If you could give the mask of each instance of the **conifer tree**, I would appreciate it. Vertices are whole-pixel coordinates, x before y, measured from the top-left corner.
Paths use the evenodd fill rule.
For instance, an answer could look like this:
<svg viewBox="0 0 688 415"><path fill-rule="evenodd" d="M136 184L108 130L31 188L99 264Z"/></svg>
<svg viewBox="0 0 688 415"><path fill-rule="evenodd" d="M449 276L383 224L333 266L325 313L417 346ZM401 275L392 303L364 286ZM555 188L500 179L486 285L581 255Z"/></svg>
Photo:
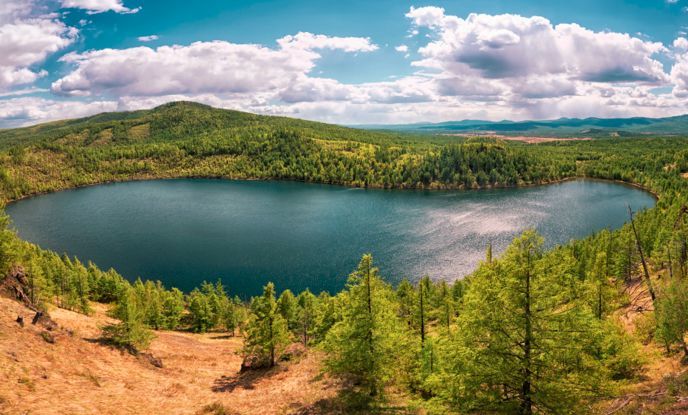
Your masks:
<svg viewBox="0 0 688 415"><path fill-rule="evenodd" d="M449 370L445 369L440 393L447 394L450 402L469 411L495 411L528 415L536 412L571 413L578 403L599 385L599 364L591 354L597 347L599 325L588 308L576 303L576 285L578 280L575 262L566 250L557 250L546 258L542 256L542 238L532 231L527 231L513 242L501 259L493 261L491 265L482 264L471 278L470 286L464 298L455 341L449 349Z"/></svg>
<svg viewBox="0 0 688 415"><path fill-rule="evenodd" d="M295 330L297 322L296 320L297 314L297 302L295 297L291 290L287 289L279 296L278 303L278 308L279 312L285 320L287 324L289 330Z"/></svg>
<svg viewBox="0 0 688 415"><path fill-rule="evenodd" d="M675 277L669 281L662 291L656 303L655 317L656 323L656 338L665 345L669 352L671 345L679 345L684 353L684 358L688 359L688 345L686 344L685 337L688 332L688 279Z"/></svg>
<svg viewBox="0 0 688 415"><path fill-rule="evenodd" d="M266 359L271 367L275 365L276 359L289 340L286 322L279 312L277 302L275 298L275 288L273 283L269 283L264 287L262 296L254 298L251 305L251 310L252 314L247 329L247 336L245 342L245 353L252 354L258 355Z"/></svg>
<svg viewBox="0 0 688 415"><path fill-rule="evenodd" d="M354 378L372 397L381 392L394 373L402 374L404 364L403 354L408 351L406 332L394 308L395 294L391 287L382 281L378 274L378 269L373 266L372 255L364 255L357 268L349 277L346 290L341 295L342 302L341 307L342 319L333 326L328 333L325 342L325 348L328 352L326 367L332 373Z"/></svg>
<svg viewBox="0 0 688 415"><path fill-rule="evenodd" d="M301 292L297 298L298 309L297 310L297 330L298 334L301 339L304 346L308 346L309 342L311 339L315 330L316 312L316 297L307 288L305 291Z"/></svg>
<svg viewBox="0 0 688 415"><path fill-rule="evenodd" d="M184 295L178 288L172 288L172 289L163 293L162 298L164 327L167 329L172 330L176 329L179 325L185 308Z"/></svg>
<svg viewBox="0 0 688 415"><path fill-rule="evenodd" d="M196 332L205 332L211 329L215 320L215 317L211 306L206 295L198 289L194 289L189 295L188 300L191 323L192 330Z"/></svg>
<svg viewBox="0 0 688 415"><path fill-rule="evenodd" d="M103 328L103 336L118 346L130 348L134 352L147 348L154 336L144 322L145 313L141 305L133 288L127 286L121 291L113 315L121 321L118 323L109 325Z"/></svg>

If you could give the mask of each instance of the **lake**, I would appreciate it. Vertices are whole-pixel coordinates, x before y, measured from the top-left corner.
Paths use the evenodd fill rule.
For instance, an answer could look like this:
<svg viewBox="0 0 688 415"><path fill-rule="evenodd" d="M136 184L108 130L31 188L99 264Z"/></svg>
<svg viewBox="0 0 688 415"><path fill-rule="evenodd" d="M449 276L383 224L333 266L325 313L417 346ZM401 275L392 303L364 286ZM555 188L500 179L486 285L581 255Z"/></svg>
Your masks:
<svg viewBox="0 0 688 415"><path fill-rule="evenodd" d="M529 228L535 228L544 236L548 246L587 236L602 229L620 227L627 219L627 203L636 211L652 207L656 201L650 194L635 188L610 182L579 180L537 187L470 191L365 190L325 185L288 182L233 181L204 179L174 179L106 184L38 196L10 204L6 209L21 237L44 248L90 260L104 269L112 267L128 278L160 279L169 287L173 285L187 292L205 280L214 281L220 278L232 293L244 297L259 293L265 282L274 281L279 291L288 288L298 292L308 286L313 292L339 290L364 253L372 253L383 277L391 282L428 275L435 279L455 280L471 272L483 257L487 243L492 242L495 253L502 252L514 236Z"/></svg>

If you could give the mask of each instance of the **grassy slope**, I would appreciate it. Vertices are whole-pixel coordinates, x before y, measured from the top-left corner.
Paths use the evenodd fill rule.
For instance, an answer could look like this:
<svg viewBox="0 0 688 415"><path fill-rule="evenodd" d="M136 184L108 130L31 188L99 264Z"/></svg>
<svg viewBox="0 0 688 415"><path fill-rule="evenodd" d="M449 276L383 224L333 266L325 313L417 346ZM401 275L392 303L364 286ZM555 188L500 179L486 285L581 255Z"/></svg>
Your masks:
<svg viewBox="0 0 688 415"><path fill-rule="evenodd" d="M228 337L223 333L194 334L179 332L158 332L149 350L163 361L163 368L157 368L143 359L98 343L99 328L109 320L105 315L105 306L98 304L92 317L60 309L51 310L51 316L61 326L55 333L55 344L46 343L40 335L41 329L28 323L23 329L14 321L19 314L29 321L34 313L14 301L0 297L0 386L0 413L5 414L145 414L183 414L206 413L203 408L212 405L225 408L227 414L294 413L322 402L335 402L338 385L325 376L320 376L319 356L315 351L295 362L284 363L270 371L239 374L242 338Z"/></svg>

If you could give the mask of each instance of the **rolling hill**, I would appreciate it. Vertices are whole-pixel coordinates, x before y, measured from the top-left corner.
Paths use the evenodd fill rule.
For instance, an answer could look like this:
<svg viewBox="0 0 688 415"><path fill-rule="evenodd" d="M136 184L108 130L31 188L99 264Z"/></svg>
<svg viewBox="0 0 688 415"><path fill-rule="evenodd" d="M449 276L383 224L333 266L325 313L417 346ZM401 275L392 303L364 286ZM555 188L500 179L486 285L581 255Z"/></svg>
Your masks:
<svg viewBox="0 0 688 415"><path fill-rule="evenodd" d="M413 132L436 133L477 133L484 134L491 133L509 135L525 135L560 136L564 137L584 135L594 137L627 136L646 134L661 135L682 135L688 133L688 114L665 118L647 118L643 117L623 118L562 118L555 120L514 122L506 120L497 122L474 120L453 121L438 123L425 123L390 125L374 125L362 126L363 128Z"/></svg>

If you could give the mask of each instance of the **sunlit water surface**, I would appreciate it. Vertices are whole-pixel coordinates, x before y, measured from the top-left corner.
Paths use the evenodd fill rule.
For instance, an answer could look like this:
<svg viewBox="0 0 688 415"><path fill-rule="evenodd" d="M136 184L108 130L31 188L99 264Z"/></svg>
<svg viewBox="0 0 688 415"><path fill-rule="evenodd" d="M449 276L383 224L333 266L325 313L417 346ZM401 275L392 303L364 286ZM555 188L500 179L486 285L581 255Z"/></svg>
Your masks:
<svg viewBox="0 0 688 415"><path fill-rule="evenodd" d="M9 205L7 209L21 237L45 248L78 256L84 262L91 260L103 268L113 267L129 279L140 277L161 280L167 285L189 290L204 280L222 279L232 293L244 296L256 294L267 281L274 281L279 289L336 291L341 288L363 253L371 252L387 281L396 282L405 277L416 279L425 274L437 279L455 280L469 273L483 257L486 245L492 241L495 253L501 253L515 235L528 228L536 228L545 238L548 246L587 236L606 227L617 228L627 220L627 203L635 210L652 207L655 199L647 193L627 186L599 181L576 181L530 188L471 191L394 191L354 189L334 186L288 182L256 182L191 179L178 179L107 184L34 197Z"/></svg>

